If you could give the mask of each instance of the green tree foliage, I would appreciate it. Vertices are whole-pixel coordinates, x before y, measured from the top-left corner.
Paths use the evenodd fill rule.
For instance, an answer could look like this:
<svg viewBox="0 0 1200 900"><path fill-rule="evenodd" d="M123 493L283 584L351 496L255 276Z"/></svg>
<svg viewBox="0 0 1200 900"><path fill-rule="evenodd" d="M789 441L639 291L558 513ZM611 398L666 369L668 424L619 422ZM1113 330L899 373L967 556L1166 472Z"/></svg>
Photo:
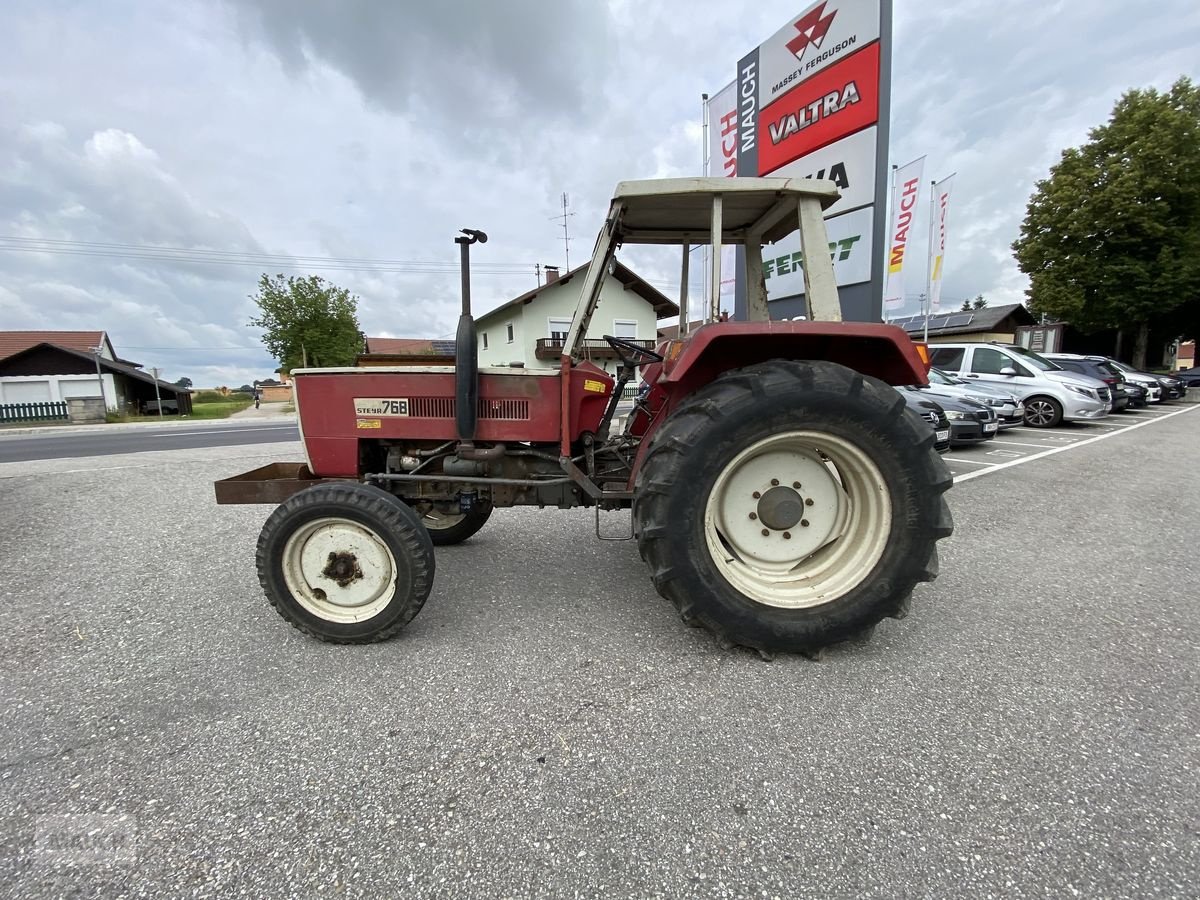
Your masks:
<svg viewBox="0 0 1200 900"><path fill-rule="evenodd" d="M1143 367L1150 325L1190 319L1181 308L1200 304L1200 87L1181 77L1167 93L1151 89L1129 91L1117 102L1107 123L1092 130L1085 145L1065 150L1048 179L1038 182L1013 249L1020 268L1030 277L1030 309L1089 331L1112 328L1132 330L1135 336L1133 363Z"/></svg>
<svg viewBox="0 0 1200 900"><path fill-rule="evenodd" d="M982 309L987 306L987 302L981 293L973 301L969 300L964 300L963 304L960 311L969 311Z"/></svg>
<svg viewBox="0 0 1200 900"><path fill-rule="evenodd" d="M190 389L193 385L193 381L187 377L182 377L173 383L176 386L185 389Z"/></svg>
<svg viewBox="0 0 1200 900"><path fill-rule="evenodd" d="M317 276L302 277L262 274L255 294L250 295L260 309L260 315L250 320L249 325L263 329L263 343L274 358L288 369L304 366L352 366L364 346L356 314L358 298L345 289L334 285Z"/></svg>

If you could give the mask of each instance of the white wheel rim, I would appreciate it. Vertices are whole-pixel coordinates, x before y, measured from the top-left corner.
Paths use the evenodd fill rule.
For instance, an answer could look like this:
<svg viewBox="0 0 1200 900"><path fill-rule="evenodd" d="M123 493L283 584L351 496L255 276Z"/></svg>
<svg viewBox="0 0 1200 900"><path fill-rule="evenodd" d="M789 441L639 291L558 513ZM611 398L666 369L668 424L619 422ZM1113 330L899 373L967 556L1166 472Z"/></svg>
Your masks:
<svg viewBox="0 0 1200 900"><path fill-rule="evenodd" d="M816 431L795 431L768 437L745 449L725 466L710 492L704 515L705 544L718 570L735 589L756 603L788 609L817 607L840 598L864 581L881 558L891 534L892 505L886 482L877 465L858 447L844 438Z"/></svg>
<svg viewBox="0 0 1200 900"><path fill-rule="evenodd" d="M283 576L289 592L304 609L329 622L349 624L365 621L380 613L393 599L396 589L397 567L393 553L375 532L362 524L342 518L328 517L307 523L292 534L285 544L282 557Z"/></svg>
<svg viewBox="0 0 1200 900"><path fill-rule="evenodd" d="M461 523L466 517L465 513L451 514L443 513L432 507L422 514L422 524L429 530L442 530L451 528Z"/></svg>

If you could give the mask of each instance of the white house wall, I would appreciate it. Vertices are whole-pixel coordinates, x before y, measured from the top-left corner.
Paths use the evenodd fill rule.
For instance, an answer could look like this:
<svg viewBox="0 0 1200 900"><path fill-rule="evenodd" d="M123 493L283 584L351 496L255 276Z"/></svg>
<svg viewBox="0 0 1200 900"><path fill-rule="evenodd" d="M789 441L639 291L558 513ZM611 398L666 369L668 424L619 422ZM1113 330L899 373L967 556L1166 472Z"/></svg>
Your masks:
<svg viewBox="0 0 1200 900"><path fill-rule="evenodd" d="M537 359L535 352L537 339L550 337L549 320L553 318L571 319L575 312L585 273L581 271L566 284L548 286L527 304L482 316L477 321L477 333L488 333L488 350L483 349L482 336L479 341L479 365L505 365L510 362L520 361L530 368L558 368L557 359ZM651 304L614 277L608 276L603 284L600 302L591 320L587 339L601 340L603 335L615 333L614 323L618 320L637 321L637 340L655 340L657 335L657 317ZM514 344L505 343L505 325L514 322ZM596 364L603 365L610 371L615 371L615 361L596 360Z"/></svg>
<svg viewBox="0 0 1200 900"><path fill-rule="evenodd" d="M0 376L0 403L57 402L73 398L99 396L96 375L51 375L47 376ZM104 377L104 394L109 408L115 410L117 395L113 376L105 372Z"/></svg>

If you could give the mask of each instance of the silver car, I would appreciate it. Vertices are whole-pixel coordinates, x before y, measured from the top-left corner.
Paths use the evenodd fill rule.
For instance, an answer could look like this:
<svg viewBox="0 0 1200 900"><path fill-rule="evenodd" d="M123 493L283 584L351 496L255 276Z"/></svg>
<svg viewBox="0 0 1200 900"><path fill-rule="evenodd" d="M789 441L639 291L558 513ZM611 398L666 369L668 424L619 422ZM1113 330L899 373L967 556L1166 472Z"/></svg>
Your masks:
<svg viewBox="0 0 1200 900"><path fill-rule="evenodd" d="M934 367L927 374L931 390L935 393L973 400L988 406L998 415L1000 428L1004 429L1022 424L1025 410L1024 405L1018 398L1000 386L976 382L968 382Z"/></svg>

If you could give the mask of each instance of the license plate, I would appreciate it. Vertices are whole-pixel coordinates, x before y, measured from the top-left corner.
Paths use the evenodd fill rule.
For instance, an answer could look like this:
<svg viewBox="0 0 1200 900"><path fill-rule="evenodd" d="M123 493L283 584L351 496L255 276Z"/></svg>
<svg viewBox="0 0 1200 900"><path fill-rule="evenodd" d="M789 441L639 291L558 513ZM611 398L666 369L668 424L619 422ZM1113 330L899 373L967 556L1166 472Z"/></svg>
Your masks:
<svg viewBox="0 0 1200 900"><path fill-rule="evenodd" d="M949 440L950 434L948 430L935 431L935 437L937 442L940 442Z"/></svg>
<svg viewBox="0 0 1200 900"><path fill-rule="evenodd" d="M985 423L983 427L984 433L996 432L998 428L998 423Z"/></svg>

